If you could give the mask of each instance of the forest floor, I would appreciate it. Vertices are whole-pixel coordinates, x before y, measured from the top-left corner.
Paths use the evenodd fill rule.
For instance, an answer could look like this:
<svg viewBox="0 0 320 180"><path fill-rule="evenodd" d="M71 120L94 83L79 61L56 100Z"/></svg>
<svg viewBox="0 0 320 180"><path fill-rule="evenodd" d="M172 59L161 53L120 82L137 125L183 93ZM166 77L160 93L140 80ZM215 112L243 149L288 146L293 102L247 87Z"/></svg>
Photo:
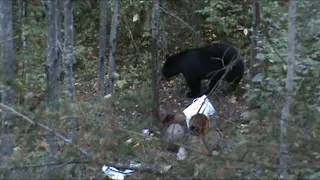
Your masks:
<svg viewBox="0 0 320 180"><path fill-rule="evenodd" d="M216 112L211 118L212 121L219 121L220 125L224 123L233 122L242 123L246 121L243 119L242 115L248 108L247 104L244 100L242 96L244 95L244 91L240 87L234 92L226 94L224 91L226 84L222 84L222 89L214 94L210 94L208 97ZM186 97L186 94L189 90L185 83L183 82L183 78L180 77L170 81L161 81L162 86L160 92L162 95L161 105L166 107L169 111L174 113L181 112L192 103L193 99Z"/></svg>
<svg viewBox="0 0 320 180"><path fill-rule="evenodd" d="M240 125L249 123L247 117L244 117L245 113L248 109L247 104L242 97L244 93L240 87L234 92L226 94L223 87L227 87L226 84L223 84L221 90L214 94L210 94L208 97L215 110L214 114L210 116L210 130L207 136L220 136L218 137L209 137L214 140L214 139L218 138L221 140L225 139L226 140L235 138L237 133L231 131L237 131L237 128L242 126ZM162 87L159 94L162 94L162 98L160 107L160 111L167 113L182 113L184 109L192 103L193 99L186 97L186 93L190 90L189 89L184 82L181 76L170 81L161 81ZM209 133L213 131L217 131L220 133ZM215 146L218 144L211 144Z"/></svg>
<svg viewBox="0 0 320 180"><path fill-rule="evenodd" d="M251 112L249 118L247 115L248 107L243 97L244 92L225 94L221 92L216 92L218 93L209 95L209 99L215 110L215 114L210 117L210 129L207 135L205 136L206 144L204 144L202 137L196 136L192 136L185 144L190 148L194 150L194 152L188 152L188 158L199 157L199 154L211 154L213 150L216 150L217 145L219 148L219 155L227 157L232 157L237 158L232 149L241 141L244 140L242 134L248 134L251 121L256 122ZM162 113L162 118L167 113L182 114L184 109L192 103L193 99L187 98L185 94L189 90L181 76L179 76L170 81L160 81L160 110ZM89 83L75 83L76 89L76 99L79 101L85 101L90 97L95 96L97 92L96 79L92 79ZM166 162L170 161L170 164L177 164L176 160L178 156L177 152L173 153L165 150L166 149L160 150L156 148L158 150L149 150L154 152L157 151L157 154L161 154L161 158L166 159ZM127 112L133 111L134 107L125 110L125 114L132 114ZM146 114L145 112L141 112L145 117L152 116L151 112ZM215 170L219 171L224 169L223 165ZM126 117L126 119L134 120L134 117ZM237 91L241 91L243 90L239 87ZM221 175L221 179L226 176ZM207 145L211 146L208 149ZM211 167L206 165L205 165L205 167Z"/></svg>

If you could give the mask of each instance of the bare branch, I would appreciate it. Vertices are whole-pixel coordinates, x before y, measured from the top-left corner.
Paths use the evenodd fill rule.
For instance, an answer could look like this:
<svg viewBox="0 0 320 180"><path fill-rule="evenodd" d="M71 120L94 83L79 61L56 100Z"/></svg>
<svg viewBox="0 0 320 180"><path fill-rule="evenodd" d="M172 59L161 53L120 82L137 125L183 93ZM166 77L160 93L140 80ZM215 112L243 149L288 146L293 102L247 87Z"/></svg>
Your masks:
<svg viewBox="0 0 320 180"><path fill-rule="evenodd" d="M193 27L192 27L186 22L180 18L169 12L160 6L160 10L167 14L167 15L171 15L169 16L173 17L179 21L183 24L188 28L191 30L192 30L193 33L195 33L195 31Z"/></svg>
<svg viewBox="0 0 320 180"><path fill-rule="evenodd" d="M67 138L60 134L54 131L50 128L40 123L35 122L29 118L19 112L8 106L2 103L0 103L0 106L8 110L28 121L29 123L39 126L44 129L52 133L57 137L63 140L64 141L69 143L73 141L72 140Z"/></svg>
<svg viewBox="0 0 320 180"><path fill-rule="evenodd" d="M268 22L265 26L264 30L265 34L265 36L268 42L271 46L275 53L279 58L281 60L284 62L285 62L284 58L282 57L274 45L274 44L271 39L268 32L269 23Z"/></svg>
<svg viewBox="0 0 320 180"><path fill-rule="evenodd" d="M0 41L0 43L1 43L13 40L20 37L21 36L15 36L15 37L7 39L3 41Z"/></svg>
<svg viewBox="0 0 320 180"><path fill-rule="evenodd" d="M30 123L34 125L36 125L54 134L55 136L68 143L72 143L72 140L65 137L59 133L58 133L54 131L50 128L40 123L35 122L26 116L17 111L10 107L2 103L0 103L0 106L8 110L9 110L15 114L21 117ZM77 147L79 151L83 154L87 156L89 155L85 150L80 147Z"/></svg>

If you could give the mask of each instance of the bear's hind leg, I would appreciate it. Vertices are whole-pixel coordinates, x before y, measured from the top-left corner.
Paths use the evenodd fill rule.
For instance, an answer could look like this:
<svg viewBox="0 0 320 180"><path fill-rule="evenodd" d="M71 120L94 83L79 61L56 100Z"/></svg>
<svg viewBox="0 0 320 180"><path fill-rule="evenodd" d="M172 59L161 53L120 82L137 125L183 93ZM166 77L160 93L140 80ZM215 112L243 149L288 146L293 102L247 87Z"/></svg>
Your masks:
<svg viewBox="0 0 320 180"><path fill-rule="evenodd" d="M195 98L199 96L201 89L201 81L193 80L195 81L188 81L187 84L190 89L190 91L185 95L189 98Z"/></svg>

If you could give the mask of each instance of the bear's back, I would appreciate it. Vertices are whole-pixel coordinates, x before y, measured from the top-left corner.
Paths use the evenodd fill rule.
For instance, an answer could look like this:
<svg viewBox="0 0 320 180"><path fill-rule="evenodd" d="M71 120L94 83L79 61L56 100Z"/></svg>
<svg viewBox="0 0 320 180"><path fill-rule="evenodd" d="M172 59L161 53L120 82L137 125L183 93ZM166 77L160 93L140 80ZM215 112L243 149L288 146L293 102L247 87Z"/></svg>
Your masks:
<svg viewBox="0 0 320 180"><path fill-rule="evenodd" d="M200 56L200 60L205 61L221 61L223 58L225 66L226 65L228 64L232 61L237 59L239 54L237 50L235 48L228 44L224 43L212 43L214 44L204 46L199 48L193 49L198 52Z"/></svg>

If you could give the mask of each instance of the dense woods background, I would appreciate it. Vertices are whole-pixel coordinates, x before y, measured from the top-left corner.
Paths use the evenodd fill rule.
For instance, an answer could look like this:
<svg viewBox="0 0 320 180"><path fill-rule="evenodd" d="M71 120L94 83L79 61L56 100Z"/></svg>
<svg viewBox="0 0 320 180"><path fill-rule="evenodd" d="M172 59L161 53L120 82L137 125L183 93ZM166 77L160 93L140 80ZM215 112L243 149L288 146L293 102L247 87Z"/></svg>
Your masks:
<svg viewBox="0 0 320 180"><path fill-rule="evenodd" d="M320 50L320 8L317 1L225 0L143 0L139 1L125 0L86 0L82 1L62 0L33 1L29 0L0 0L1 80L1 130L0 179L83 179L101 179L105 176L100 167L105 164L119 168L131 168L136 171L128 179L230 179L310 178L315 179L320 178ZM166 54L173 54L185 49L196 47L218 41L230 43L238 49L245 60L246 76L235 93L228 95L218 93L210 95L210 100L217 111L211 118L211 132L203 141L198 139L186 145L187 157L182 160L174 153L166 151L167 142L159 134L149 141L140 133L144 127L158 134L160 120L168 112L180 113L193 101L185 97L186 86L183 77L179 76L168 82L162 81L160 71ZM132 162L141 162L141 167L131 167Z"/></svg>

